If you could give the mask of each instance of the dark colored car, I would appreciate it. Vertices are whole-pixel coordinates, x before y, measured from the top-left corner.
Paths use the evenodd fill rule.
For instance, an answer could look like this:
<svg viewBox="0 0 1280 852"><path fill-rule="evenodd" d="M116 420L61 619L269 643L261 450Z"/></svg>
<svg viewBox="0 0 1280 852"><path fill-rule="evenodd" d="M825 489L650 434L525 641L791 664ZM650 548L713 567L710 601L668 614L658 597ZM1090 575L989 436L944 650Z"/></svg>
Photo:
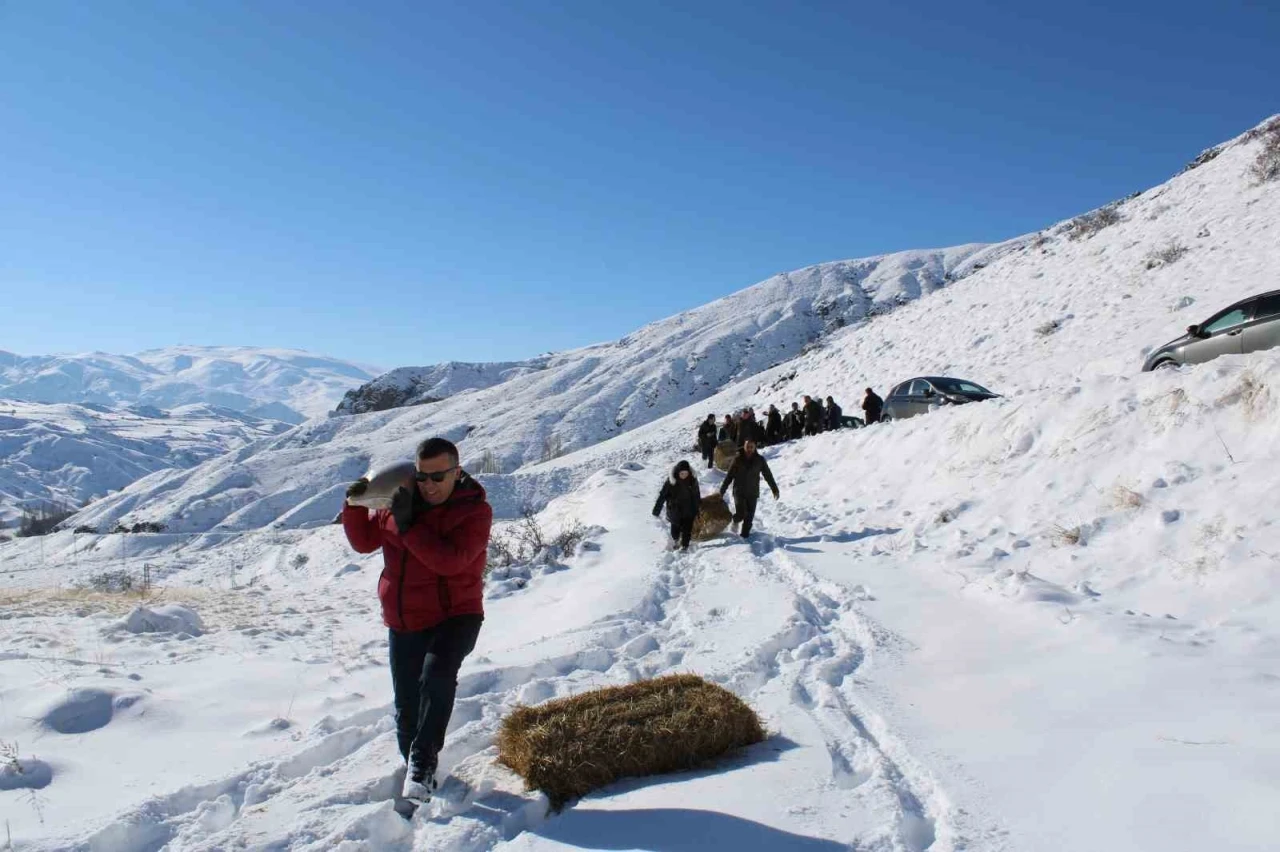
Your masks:
<svg viewBox="0 0 1280 852"><path fill-rule="evenodd" d="M1242 354L1280 346L1280 291L1272 291L1242 300L1220 311L1201 323L1189 326L1186 334L1155 349L1148 356L1142 368L1144 372L1161 368L1203 363L1224 354Z"/></svg>
<svg viewBox="0 0 1280 852"><path fill-rule="evenodd" d="M899 420L926 413L936 406L961 404L994 398L998 395L971 381L947 377L917 377L904 382L895 387L885 399L882 420Z"/></svg>

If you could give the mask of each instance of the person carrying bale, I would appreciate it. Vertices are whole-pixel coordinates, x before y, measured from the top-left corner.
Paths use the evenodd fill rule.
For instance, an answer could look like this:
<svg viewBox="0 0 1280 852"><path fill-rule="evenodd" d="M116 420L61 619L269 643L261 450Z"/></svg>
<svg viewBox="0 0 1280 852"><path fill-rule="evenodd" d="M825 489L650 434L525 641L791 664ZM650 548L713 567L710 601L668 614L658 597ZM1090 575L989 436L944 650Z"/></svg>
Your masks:
<svg viewBox="0 0 1280 852"><path fill-rule="evenodd" d="M760 479L762 475L770 488L775 500L779 499L779 490L766 460L758 453L755 440L749 440L744 444L742 453L734 460L720 488L721 496L732 484L734 500L734 516L731 528L737 533L741 524L741 538L749 538L759 497Z"/></svg>
<svg viewBox="0 0 1280 852"><path fill-rule="evenodd" d="M678 544L681 550L687 550L691 539L694 523L698 515L702 499L698 481L688 461L682 459L674 467L663 485L652 512L654 517L658 517L665 503L673 548Z"/></svg>
<svg viewBox="0 0 1280 852"><path fill-rule="evenodd" d="M715 448L717 443L717 429L714 414L708 414L706 420L701 423L698 430L698 444L702 457L709 469L713 466Z"/></svg>
<svg viewBox="0 0 1280 852"><path fill-rule="evenodd" d="M435 793L437 765L455 700L459 667L474 648L484 620L483 579L493 514L484 488L460 467L457 446L437 436L419 444L413 477L395 492L389 508L370 513L368 507L352 503L369 490L370 482L364 477L349 485L341 518L346 536L354 551L365 554L382 549L384 566L378 585L383 622L387 628L398 746L407 767L402 796L425 803Z"/></svg>

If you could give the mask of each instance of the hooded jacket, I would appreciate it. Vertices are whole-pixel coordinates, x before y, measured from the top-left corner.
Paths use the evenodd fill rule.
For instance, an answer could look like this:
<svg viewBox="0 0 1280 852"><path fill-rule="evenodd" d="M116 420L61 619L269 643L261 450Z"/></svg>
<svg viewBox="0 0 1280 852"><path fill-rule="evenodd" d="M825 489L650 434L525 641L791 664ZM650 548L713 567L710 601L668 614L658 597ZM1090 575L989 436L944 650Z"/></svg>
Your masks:
<svg viewBox="0 0 1280 852"><path fill-rule="evenodd" d="M348 541L357 552L370 553L381 547L385 563L377 586L385 625L398 632L428 630L451 616L483 613L483 576L493 515L483 486L463 472L446 502L433 506L422 499L416 486L410 486L414 504L414 520L406 531L399 530L390 510L382 508L372 513L365 507L345 505L341 519Z"/></svg>
<svg viewBox="0 0 1280 852"><path fill-rule="evenodd" d="M701 495L699 483L688 462L683 460L674 466L661 490L653 510L655 516L659 514L665 503L668 520L673 522L690 521L696 518L700 509ZM689 476L682 480L679 476L680 470L689 470Z"/></svg>

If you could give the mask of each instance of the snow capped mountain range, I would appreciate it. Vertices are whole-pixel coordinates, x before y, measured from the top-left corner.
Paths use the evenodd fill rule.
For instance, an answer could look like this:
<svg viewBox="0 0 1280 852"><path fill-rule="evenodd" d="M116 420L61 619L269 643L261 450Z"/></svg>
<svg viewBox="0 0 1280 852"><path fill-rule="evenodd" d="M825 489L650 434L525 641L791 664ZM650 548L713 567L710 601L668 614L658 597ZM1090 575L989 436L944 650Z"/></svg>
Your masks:
<svg viewBox="0 0 1280 852"><path fill-rule="evenodd" d="M171 468L189 468L262 438L280 434L291 427L277 420L264 420L236 411L204 405L188 405L165 411L141 404L119 409L98 405L45 404L0 400L0 525L12 524L24 506L33 509L44 505L74 507L127 486L149 474Z"/></svg>
<svg viewBox="0 0 1280 852"><path fill-rule="evenodd" d="M587 848L1033 852L1273 848L1280 709L1280 530L1268 499L1280 488L1280 350L1228 355L1195 367L1140 373L1144 353L1240 298L1272 289L1280 258L1280 181L1259 178L1259 159L1280 150L1280 116L1208 152L1173 179L1108 207L1004 244L812 266L606 344L495 370L450 366L405 374L393 386L442 401L312 421L182 471L159 471L89 506L70 523L165 522L165 534L74 535L67 531L0 544L0 584L5 700L0 706L0 811L19 849L147 850L262 848L548 852ZM549 534L582 523L588 544L571 556L546 550L486 580L486 625L464 666L440 770L469 791L404 818L393 807L401 779L376 591L382 555L358 556L330 520L349 481L373 466L405 459L431 433L459 440L467 465L490 460L508 473L479 473L501 517L531 506ZM733 691L760 713L771 738L709 768L611 784L556 812L493 759L498 725L515 707L672 672L694 672ZM782 493L763 502L752 541L722 536L683 554L664 551L666 530L648 514L660 486L706 414L830 393L852 414L866 385L882 392L915 375L974 379L1004 396L863 429L845 429L764 450ZM143 568L183 610L129 614L132 603L64 587ZM720 472L699 470L704 494L723 484Z"/></svg>
<svg viewBox="0 0 1280 852"><path fill-rule="evenodd" d="M98 353L24 357L0 350L0 398L45 403L143 404L163 409L202 403L293 424L312 417L323 417L346 390L369 380L375 374L364 366L293 350L234 347L178 346L126 355Z"/></svg>

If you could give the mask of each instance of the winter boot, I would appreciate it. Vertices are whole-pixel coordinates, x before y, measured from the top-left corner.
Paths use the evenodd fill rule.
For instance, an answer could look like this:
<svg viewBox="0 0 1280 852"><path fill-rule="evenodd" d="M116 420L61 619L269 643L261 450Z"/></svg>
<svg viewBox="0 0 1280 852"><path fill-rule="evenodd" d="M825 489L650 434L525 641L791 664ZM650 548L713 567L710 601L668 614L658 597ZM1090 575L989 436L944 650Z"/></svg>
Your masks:
<svg viewBox="0 0 1280 852"><path fill-rule="evenodd" d="M411 760L408 765L407 772L402 792L402 798L425 804L430 801L438 786L435 777L435 764L417 763Z"/></svg>

